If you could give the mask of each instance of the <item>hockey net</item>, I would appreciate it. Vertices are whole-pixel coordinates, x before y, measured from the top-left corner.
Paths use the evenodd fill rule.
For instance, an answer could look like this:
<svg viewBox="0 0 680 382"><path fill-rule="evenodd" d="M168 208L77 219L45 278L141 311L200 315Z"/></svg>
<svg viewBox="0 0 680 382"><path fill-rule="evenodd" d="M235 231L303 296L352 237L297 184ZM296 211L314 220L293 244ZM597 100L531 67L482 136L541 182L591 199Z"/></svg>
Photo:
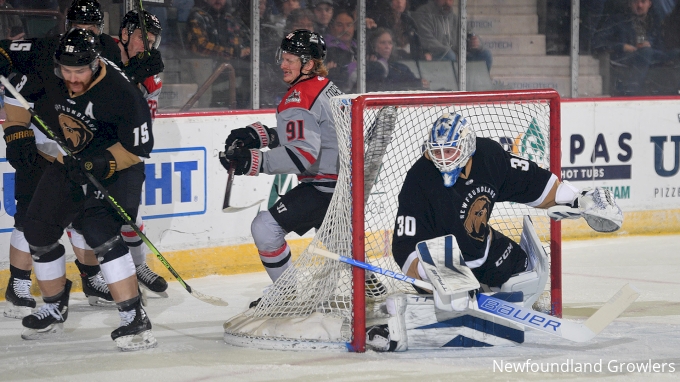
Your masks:
<svg viewBox="0 0 680 382"><path fill-rule="evenodd" d="M232 318L224 324L226 342L236 345L276 349L327 349L363 351L365 344L365 326L385 322L385 312L379 308L387 296L396 293L415 293L411 285L319 256L310 252L310 248L317 247L401 273L391 254L391 243L401 186L409 168L422 155L421 147L433 122L444 112L461 112L472 124L478 136L492 138L513 154L536 162L559 176L560 158L559 95L552 90L463 93L373 93L335 97L331 101L338 138L340 168L337 186L325 219L309 246L265 293L258 305ZM542 297L541 310L561 316L560 239L560 225L547 218L545 211L514 203L496 203L489 224L518 242L522 228L522 216L531 215L537 233L551 259L551 278Z"/></svg>

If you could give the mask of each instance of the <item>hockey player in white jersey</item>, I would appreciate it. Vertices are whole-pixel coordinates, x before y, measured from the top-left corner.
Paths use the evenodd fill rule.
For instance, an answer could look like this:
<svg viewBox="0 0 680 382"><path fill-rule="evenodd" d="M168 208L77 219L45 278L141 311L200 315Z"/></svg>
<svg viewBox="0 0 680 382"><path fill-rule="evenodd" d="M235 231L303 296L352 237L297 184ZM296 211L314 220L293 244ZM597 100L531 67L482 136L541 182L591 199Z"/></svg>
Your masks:
<svg viewBox="0 0 680 382"><path fill-rule="evenodd" d="M261 260L271 279L275 282L291 263L291 251L284 237L289 232L295 232L301 235L313 228L319 228L325 216L337 181L338 171L338 155L337 138L329 103L330 97L343 93L326 77L327 70L323 62L326 55L325 41L320 34L306 30L296 30L286 35L283 39L277 54L277 59L283 72L283 80L291 86L276 109L277 128L269 128L257 122L246 127L233 130L226 141L224 155L219 156L221 163L227 170L234 165L236 175L256 176L260 173L273 174L297 174L300 184L281 197L270 209L259 213L251 224L251 231ZM270 150L262 151L267 146Z"/></svg>
<svg viewBox="0 0 680 382"><path fill-rule="evenodd" d="M548 210L548 215L554 219L583 217L594 230L604 232L616 231L622 224L623 214L608 190L600 188L580 190L529 160L513 156L492 139L476 137L474 128L463 115L446 113L435 121L423 146L423 155L408 172L399 195L399 205L395 222L392 251L396 261L406 275L433 283L434 291L418 291L433 296L430 300L432 324L470 313L468 308L475 298L475 292L481 285L484 291L523 291L523 305L530 306L542 292L547 278L547 258L533 231L530 221L525 221L522 243L517 243L488 224L495 203L508 201ZM475 317L486 322L469 324L466 332L439 346L491 346L509 341L522 342L524 335L510 325L476 337L469 329L498 324L483 318ZM383 326L368 329L369 343L378 344L378 350L406 350L405 331ZM388 307L397 316L411 307L403 295L388 298ZM401 333L398 345L385 340L388 333ZM403 319L392 324L405 324ZM406 317L418 316L407 313Z"/></svg>

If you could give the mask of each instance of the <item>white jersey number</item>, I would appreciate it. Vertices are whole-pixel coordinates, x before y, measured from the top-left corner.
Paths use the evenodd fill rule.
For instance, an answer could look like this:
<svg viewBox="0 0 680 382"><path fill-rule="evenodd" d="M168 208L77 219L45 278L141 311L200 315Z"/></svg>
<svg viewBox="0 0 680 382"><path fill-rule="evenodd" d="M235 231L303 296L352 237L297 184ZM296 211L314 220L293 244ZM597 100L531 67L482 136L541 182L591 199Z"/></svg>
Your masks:
<svg viewBox="0 0 680 382"><path fill-rule="evenodd" d="M510 161L511 167L522 170L523 171L528 171L529 169L529 162L526 160L520 158L512 157Z"/></svg>
<svg viewBox="0 0 680 382"><path fill-rule="evenodd" d="M139 127L134 128L133 132L134 134L134 146L139 146L141 139L141 144L144 144L148 142L150 138L147 123L145 122L144 124Z"/></svg>
<svg viewBox="0 0 680 382"><path fill-rule="evenodd" d="M416 232L416 221L414 217L408 216L397 216L397 236L404 236L402 235L411 236L415 236Z"/></svg>

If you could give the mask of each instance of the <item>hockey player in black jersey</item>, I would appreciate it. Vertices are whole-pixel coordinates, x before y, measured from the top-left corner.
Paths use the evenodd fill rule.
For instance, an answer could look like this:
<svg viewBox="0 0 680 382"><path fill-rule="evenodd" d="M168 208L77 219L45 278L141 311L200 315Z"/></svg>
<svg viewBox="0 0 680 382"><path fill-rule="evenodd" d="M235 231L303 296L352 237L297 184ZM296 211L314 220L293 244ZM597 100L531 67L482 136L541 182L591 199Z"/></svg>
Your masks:
<svg viewBox="0 0 680 382"><path fill-rule="evenodd" d="M6 293L7 305L4 312L5 317L21 318L30 313L36 302L30 294L32 265L28 245L23 237L23 216L46 163L53 160L58 152L55 143L31 126L34 136L8 142L8 158L18 157L18 149L23 150L28 161L9 161L16 170L15 183L15 197L17 201L17 212L15 216L15 227L10 242L10 278ZM0 44L7 54L5 60L0 60L9 69L11 61L16 71L39 78L53 75L53 55L59 41L59 35L46 38L17 41L1 40ZM104 15L97 0L75 0L66 11L66 29L77 28L88 29L98 36L102 47L102 57L120 66L121 56L118 41L103 33ZM81 274L83 289L91 305L100 305L113 299L100 273L98 263L82 236L75 228L69 227L68 234L77 257L76 264ZM139 279L144 286L162 296L166 296L167 282L147 266L144 248L139 238L129 226L124 226L123 236L131 245ZM134 58L133 65L123 65L129 76L135 73L147 73L154 78L163 69L160 54L157 50L153 55ZM144 92L150 109L155 114L160 87L160 80L150 80L152 90ZM148 28L156 44L160 39L160 26L158 22L151 24L147 21ZM7 112L10 118L16 113L25 113L19 104L13 105L10 99L8 108L16 108ZM127 24L124 19L120 29L138 24L133 21ZM16 77L12 82L18 87L22 77ZM10 127L14 122L6 121L4 128ZM138 225L144 227L140 217ZM11 132L20 127L13 127Z"/></svg>
<svg viewBox="0 0 680 382"><path fill-rule="evenodd" d="M537 267L541 260L533 257L540 249L529 254L517 243L488 224L496 202L514 202L548 210L548 215L555 219L584 217L594 230L606 232L616 230L621 226L623 217L610 192L600 188L580 190L529 160L513 156L492 139L476 137L474 127L460 113L450 114L446 113L436 120L423 147L423 156L415 162L407 174L399 195L399 205L395 222L392 247L394 258L404 273L414 278L433 282L434 305L440 312L465 311L474 295L465 290L452 295L438 288L437 278L444 278L443 284L447 284L446 275L477 285L482 285L483 290L506 291L523 290L524 303L530 305L542 292L545 285L547 267ZM449 239L449 256L436 250L420 251L422 243L452 235ZM387 304L403 306L404 301L396 297ZM388 332L385 327L374 329L385 336ZM390 332L401 329L390 328Z"/></svg>
<svg viewBox="0 0 680 382"><path fill-rule="evenodd" d="M134 264L120 232L123 220L103 199L103 195L86 180L85 171L96 177L123 209L133 218L137 215L144 176L144 166L140 157L148 157L153 145L153 138L150 113L141 94L119 71L117 67L100 58L99 42L91 32L74 28L63 36L54 56L56 74L40 85L43 89L33 93L36 111L46 123L69 147L75 157L58 155L56 161L46 167L26 213L24 235L29 245L36 275L45 303L40 309L22 320L25 329L22 338L33 339L61 330L68 314L68 299L71 282L65 279L64 248L59 241L64 229L80 214L82 232L88 245L93 248L101 266L101 270L119 310L121 325L110 334L121 350L134 350L156 346L156 341L151 332L151 324L141 304ZM32 86L28 77L24 86Z"/></svg>

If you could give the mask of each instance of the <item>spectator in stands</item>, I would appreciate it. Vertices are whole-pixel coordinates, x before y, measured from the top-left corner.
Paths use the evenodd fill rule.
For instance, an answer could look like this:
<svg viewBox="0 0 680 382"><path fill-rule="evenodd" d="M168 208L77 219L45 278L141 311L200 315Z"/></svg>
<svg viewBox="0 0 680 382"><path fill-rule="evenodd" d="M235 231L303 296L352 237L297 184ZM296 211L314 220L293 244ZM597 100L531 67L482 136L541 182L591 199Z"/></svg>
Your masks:
<svg viewBox="0 0 680 382"><path fill-rule="evenodd" d="M315 31L325 37L328 32L329 24L333 16L334 10L333 5L333 0L311 0L312 9L314 16L314 31Z"/></svg>
<svg viewBox="0 0 680 382"><path fill-rule="evenodd" d="M414 90L420 90L429 88L429 82L424 79L422 80L417 78L406 65L400 63L394 59L394 46L392 32L388 29L379 27L369 36L369 49L371 52L367 64L367 68L366 81L367 91L391 91Z"/></svg>
<svg viewBox="0 0 680 382"><path fill-rule="evenodd" d="M286 34L296 30L303 29L315 32L314 26L314 15L312 11L308 9L296 9L291 12L288 17L286 21L286 25L284 30L284 34Z"/></svg>
<svg viewBox="0 0 680 382"><path fill-rule="evenodd" d="M379 5L375 11L370 13L375 21L378 27L386 28L391 30L394 37L394 51L393 55L398 59L407 59L418 60L423 58L421 50L419 36L418 36L416 23L408 10L408 0L383 0Z"/></svg>
<svg viewBox="0 0 680 382"><path fill-rule="evenodd" d="M271 22L279 32L279 39L283 37L286 21L288 17L293 10L301 8L300 4L300 0L274 0L275 3L278 10L278 13L271 16Z"/></svg>
<svg viewBox="0 0 680 382"><path fill-rule="evenodd" d="M211 57L219 61L228 61L234 68L238 77L242 78L242 82L237 88L237 103L239 107L246 107L250 99L250 39L248 29L240 20L229 13L226 8L226 0L197 0L188 17L187 41L193 53L206 57ZM228 103L228 89L224 83L227 79L226 74L217 80L213 86L211 106L218 107L225 107Z"/></svg>
<svg viewBox="0 0 680 382"><path fill-rule="evenodd" d="M328 78L332 80L344 93L352 92L357 80L357 75L356 71L357 67L356 59L357 45L353 38L355 30L355 20L352 12L345 10L336 11L330 23L329 33L325 36L327 51L326 66L329 70Z"/></svg>
<svg viewBox="0 0 680 382"><path fill-rule="evenodd" d="M457 61L457 56L459 37L459 30L458 15L453 10L454 0L429 0L429 2L419 8L413 13L424 54L425 60L444 60ZM485 61L490 71L492 61L491 52L483 47L477 36L472 35L468 38L467 61Z"/></svg>
<svg viewBox="0 0 680 382"><path fill-rule="evenodd" d="M646 77L650 66L661 63L667 60L667 56L664 52L660 21L649 11L652 5L651 0L629 0L629 7L628 12L613 16L597 32L594 39L594 48L598 51L605 51L609 53L612 65L622 69L612 73L615 77L615 87L612 91L613 95L641 95Z"/></svg>
<svg viewBox="0 0 680 382"><path fill-rule="evenodd" d="M676 63L677 63L678 53L680 50L680 1L675 4L675 6L672 11L664 21L664 26L663 30L664 42L666 48L669 52Z"/></svg>
<svg viewBox="0 0 680 382"><path fill-rule="evenodd" d="M4 39L15 40L24 38L25 34L22 22L18 15L4 14L0 14L0 39ZM14 9L11 5L4 0L0 0L0 9Z"/></svg>
<svg viewBox="0 0 680 382"><path fill-rule="evenodd" d="M652 0L652 6L651 10L656 16L658 20L665 20L672 12L675 6L676 6L677 0Z"/></svg>

